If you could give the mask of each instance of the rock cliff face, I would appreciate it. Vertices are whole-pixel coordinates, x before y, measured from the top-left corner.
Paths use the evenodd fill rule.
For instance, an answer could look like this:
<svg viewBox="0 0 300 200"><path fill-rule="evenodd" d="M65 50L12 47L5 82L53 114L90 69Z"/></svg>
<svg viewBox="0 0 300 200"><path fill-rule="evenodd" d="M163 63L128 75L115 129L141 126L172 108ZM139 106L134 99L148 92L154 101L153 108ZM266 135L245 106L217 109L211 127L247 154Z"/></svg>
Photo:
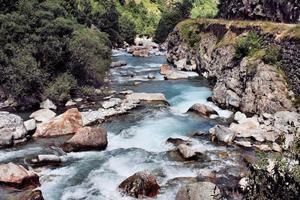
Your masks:
<svg viewBox="0 0 300 200"><path fill-rule="evenodd" d="M269 20L278 22L293 23L300 23L300 0L224 0L220 1L219 10L220 8L219 16L223 18L230 19L240 19L261 20Z"/></svg>
<svg viewBox="0 0 300 200"><path fill-rule="evenodd" d="M295 28L288 25L281 27L276 24L257 24L248 22L217 20L200 20L189 20L179 24L169 36L168 41L168 53L167 57L169 62L174 63L185 58L187 63L196 63L198 73L202 74L214 83L212 100L223 107L248 113L274 113L278 111L294 109L294 97L300 94L299 82L300 72L299 74L300 64L299 59L300 41L293 35L286 34ZM263 46L274 45L279 46L282 59L280 67L264 63L262 59L258 57L245 57L240 59L236 59L236 50L235 46L237 39L243 37L253 31L257 33L262 39Z"/></svg>

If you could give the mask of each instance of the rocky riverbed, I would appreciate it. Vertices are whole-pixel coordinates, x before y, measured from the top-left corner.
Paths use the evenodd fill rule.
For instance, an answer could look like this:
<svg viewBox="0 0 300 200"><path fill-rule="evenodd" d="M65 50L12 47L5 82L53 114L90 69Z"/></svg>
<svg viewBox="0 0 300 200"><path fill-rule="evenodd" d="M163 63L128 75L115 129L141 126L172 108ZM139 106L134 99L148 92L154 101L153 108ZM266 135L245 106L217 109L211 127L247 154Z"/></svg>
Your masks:
<svg viewBox="0 0 300 200"><path fill-rule="evenodd" d="M23 119L14 114L0 113L1 121L0 125L1 147L11 147L0 150L0 197L7 199L38 199L55 200L86 199L109 200L153 197L160 200L168 200L172 199L183 200L204 198L211 199L212 195L232 199L240 198L239 191L239 181L248 174L247 162L255 160L254 150L273 151L283 151L288 145L288 139L283 143L278 141L282 134L288 135L292 129L299 128L299 113L284 111L272 114L264 113L260 115L248 116L240 112L235 113L222 109L207 99L213 95L208 81L191 71L182 71L167 64L165 54L155 49L159 47L150 43L151 48L135 47L126 50L115 50L112 55L114 60L109 74L110 94L92 106L79 103L85 99L75 99L69 102L65 113L57 113L55 105L50 101L43 102L40 110ZM7 178L9 172L15 179ZM191 63L190 69L195 70Z"/></svg>

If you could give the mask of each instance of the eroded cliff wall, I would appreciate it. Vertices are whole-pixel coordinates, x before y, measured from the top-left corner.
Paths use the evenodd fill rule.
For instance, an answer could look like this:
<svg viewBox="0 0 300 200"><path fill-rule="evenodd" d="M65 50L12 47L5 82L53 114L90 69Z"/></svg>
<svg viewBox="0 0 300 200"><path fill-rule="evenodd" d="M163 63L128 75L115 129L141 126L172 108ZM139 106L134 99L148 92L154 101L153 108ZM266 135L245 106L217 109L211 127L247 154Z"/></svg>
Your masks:
<svg viewBox="0 0 300 200"><path fill-rule="evenodd" d="M300 23L300 0L221 0L219 6L219 17L227 19L236 19L265 20L269 20L278 22L293 23Z"/></svg>
<svg viewBox="0 0 300 200"><path fill-rule="evenodd" d="M213 101L225 108L229 108L235 110L240 110L246 113L273 113L283 110L294 110L297 99L300 94L300 53L300 29L299 25L289 25L266 22L256 22L203 19L196 20L188 20L179 24L173 32L169 35L168 41L168 60L172 63L181 63L175 61L186 59L186 63L196 63L198 72L210 79L213 84ZM259 50L253 55L237 59L236 56L236 43L242 38L253 32L256 33L260 39L262 44ZM278 48L280 55L280 62L275 64L265 63L260 53L270 46Z"/></svg>

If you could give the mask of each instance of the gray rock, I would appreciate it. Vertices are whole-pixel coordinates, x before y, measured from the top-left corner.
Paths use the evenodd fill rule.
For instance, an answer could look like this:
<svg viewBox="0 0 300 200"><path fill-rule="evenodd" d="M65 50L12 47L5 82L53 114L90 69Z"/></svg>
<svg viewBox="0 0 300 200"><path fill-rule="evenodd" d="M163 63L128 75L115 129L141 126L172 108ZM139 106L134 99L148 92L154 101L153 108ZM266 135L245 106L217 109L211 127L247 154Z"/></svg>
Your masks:
<svg viewBox="0 0 300 200"><path fill-rule="evenodd" d="M34 131L36 129L37 125L36 124L36 120L35 119L32 119L25 121L24 124L27 131Z"/></svg>
<svg viewBox="0 0 300 200"><path fill-rule="evenodd" d="M199 183L194 183L183 186L179 189L176 195L176 200L213 200L217 199L221 197L221 193L218 187L214 184L210 182L197 182Z"/></svg>
<svg viewBox="0 0 300 200"><path fill-rule="evenodd" d="M0 148L3 147L11 146L18 143L23 142L27 140L26 135L27 137L27 131L24 125L22 118L16 115L8 113L9 112L0 112Z"/></svg>
<svg viewBox="0 0 300 200"><path fill-rule="evenodd" d="M197 160L197 156L198 158L201 154L201 153L196 151L190 147L185 144L180 144L177 148L182 157L186 160Z"/></svg>
<svg viewBox="0 0 300 200"><path fill-rule="evenodd" d="M111 98L110 100L102 102L102 107L105 109L111 108L116 106L120 104L122 101L120 98Z"/></svg>
<svg viewBox="0 0 300 200"><path fill-rule="evenodd" d="M157 102L161 102L169 104L168 103L166 97L165 98L164 94L160 93L133 93L126 96L127 101L128 100L135 100L142 101Z"/></svg>
<svg viewBox="0 0 300 200"><path fill-rule="evenodd" d="M40 104L40 108L45 109L49 109L56 110L57 108L57 107L51 100L47 99Z"/></svg>
<svg viewBox="0 0 300 200"><path fill-rule="evenodd" d="M47 122L54 118L56 115L56 113L48 109L40 109L40 110L33 112L30 116L30 118L32 118L39 122Z"/></svg>
<svg viewBox="0 0 300 200"><path fill-rule="evenodd" d="M191 107L189 108L188 112L192 112L204 117L211 117L209 116L216 114L214 115L218 115L218 113L212 108L203 104L197 103L195 104Z"/></svg>
<svg viewBox="0 0 300 200"><path fill-rule="evenodd" d="M73 106L77 105L77 103L71 99L67 101L65 105L67 107Z"/></svg>
<svg viewBox="0 0 300 200"><path fill-rule="evenodd" d="M172 70L172 72L165 75L164 78L167 80L173 80L184 79L188 79L189 77L189 75L187 73L178 71L176 70Z"/></svg>
<svg viewBox="0 0 300 200"><path fill-rule="evenodd" d="M220 125L216 125L216 126L210 129L209 132L211 135L213 142L216 139L221 142L228 143L232 143L234 140L236 136L236 133L228 128L224 126Z"/></svg>

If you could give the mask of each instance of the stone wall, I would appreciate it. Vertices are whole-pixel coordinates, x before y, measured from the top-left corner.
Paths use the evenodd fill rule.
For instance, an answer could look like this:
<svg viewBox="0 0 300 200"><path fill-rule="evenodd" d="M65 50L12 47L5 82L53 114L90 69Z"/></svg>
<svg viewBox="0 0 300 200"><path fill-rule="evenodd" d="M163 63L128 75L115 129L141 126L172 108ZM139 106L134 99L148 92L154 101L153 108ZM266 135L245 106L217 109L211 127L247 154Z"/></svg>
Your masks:
<svg viewBox="0 0 300 200"><path fill-rule="evenodd" d="M282 38L277 38L278 31L268 32L260 27L252 24L245 24L241 25L234 21L214 20L194 23L190 22L184 27L184 22L180 25L169 35L168 41L168 53L167 57L169 62L174 63L179 60L186 58L188 63L196 63L198 72L211 80L213 87L213 101L222 107L234 110L239 110L246 113L273 113L284 110L294 110L294 103L295 97L300 95L299 87L300 83L299 79L300 75L299 71L300 67L299 57L300 45L300 40L293 38L286 37ZM282 60L280 67L266 64L260 59L250 59L246 57L240 60L235 60L235 49L234 45L237 38L245 36L249 31L255 31L263 40L263 46L274 45L279 46L281 50ZM194 34L187 34L186 28ZM192 46L188 40L195 42ZM285 31L283 27L277 30ZM194 41L196 37L199 41Z"/></svg>
<svg viewBox="0 0 300 200"><path fill-rule="evenodd" d="M278 22L293 23L300 23L300 0L221 0L219 6L219 17L227 19L241 19L246 20L244 19L255 20L269 20Z"/></svg>

